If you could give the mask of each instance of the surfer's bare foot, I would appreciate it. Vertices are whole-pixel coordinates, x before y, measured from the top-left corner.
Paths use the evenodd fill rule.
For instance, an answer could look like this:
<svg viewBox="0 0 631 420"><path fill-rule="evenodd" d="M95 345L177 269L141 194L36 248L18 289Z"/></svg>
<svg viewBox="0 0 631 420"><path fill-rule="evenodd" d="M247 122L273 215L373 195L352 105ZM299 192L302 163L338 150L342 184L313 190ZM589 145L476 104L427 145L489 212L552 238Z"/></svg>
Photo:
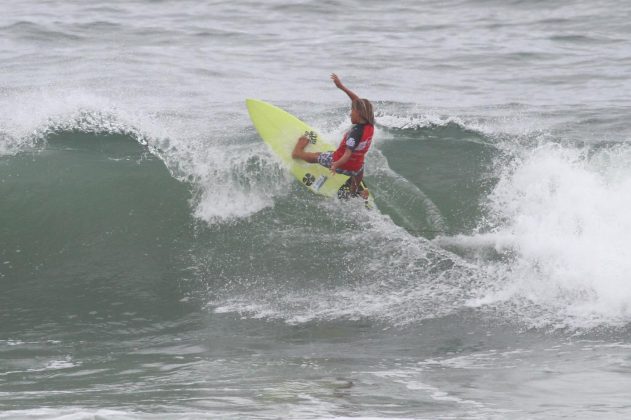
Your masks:
<svg viewBox="0 0 631 420"><path fill-rule="evenodd" d="M298 140L292 152L292 158L295 159L303 159L303 154L305 147L309 144L309 140L305 137L303 136L298 139Z"/></svg>
<svg viewBox="0 0 631 420"><path fill-rule="evenodd" d="M364 189L359 193L361 197L365 200L367 200L369 196L369 192L368 189Z"/></svg>

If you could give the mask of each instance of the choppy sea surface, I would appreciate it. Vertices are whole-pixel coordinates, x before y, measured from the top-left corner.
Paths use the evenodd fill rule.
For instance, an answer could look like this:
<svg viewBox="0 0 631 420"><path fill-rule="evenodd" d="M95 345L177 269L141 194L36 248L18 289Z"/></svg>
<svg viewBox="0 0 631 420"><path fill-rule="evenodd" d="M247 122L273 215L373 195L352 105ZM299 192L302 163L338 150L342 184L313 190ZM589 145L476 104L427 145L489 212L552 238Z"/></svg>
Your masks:
<svg viewBox="0 0 631 420"><path fill-rule="evenodd" d="M131 418L335 418L457 419L629 418L631 413L631 160L630 3L621 2L494 0L412 1L113 1L29 0L0 4L0 418L126 419ZM365 173L378 208L369 212L359 203L323 199L303 189L266 148L251 125L243 100L261 98L294 113L335 143L349 126L349 101L328 79L330 72L375 105L378 126Z"/></svg>

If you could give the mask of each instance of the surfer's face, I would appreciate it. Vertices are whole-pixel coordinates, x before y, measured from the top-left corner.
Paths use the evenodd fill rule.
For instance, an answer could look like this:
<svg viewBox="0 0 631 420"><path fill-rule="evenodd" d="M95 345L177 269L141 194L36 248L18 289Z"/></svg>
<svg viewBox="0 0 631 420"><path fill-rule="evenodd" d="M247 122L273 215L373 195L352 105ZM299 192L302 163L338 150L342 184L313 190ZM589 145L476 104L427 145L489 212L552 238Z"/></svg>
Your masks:
<svg viewBox="0 0 631 420"><path fill-rule="evenodd" d="M350 115L351 121L353 124L357 124L361 122L362 119L360 114L358 110L352 108L351 111Z"/></svg>

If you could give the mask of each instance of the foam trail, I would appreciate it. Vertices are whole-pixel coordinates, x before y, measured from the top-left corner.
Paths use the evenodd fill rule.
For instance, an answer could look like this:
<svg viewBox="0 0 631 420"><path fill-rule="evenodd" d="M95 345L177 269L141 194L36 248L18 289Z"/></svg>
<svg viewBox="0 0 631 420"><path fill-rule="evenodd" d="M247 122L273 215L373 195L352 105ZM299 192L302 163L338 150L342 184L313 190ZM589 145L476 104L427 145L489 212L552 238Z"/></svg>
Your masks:
<svg viewBox="0 0 631 420"><path fill-rule="evenodd" d="M471 298L472 285L477 283L477 269L455 255L435 247L422 237L414 237L392 222L389 217L363 209L362 203L347 203L322 202L322 206L338 220L342 218L354 219L357 214L362 214L362 230L336 231L335 238L337 250L335 264L338 268L331 274L336 278L331 279L323 272L298 289L279 283L278 279L261 277L256 272L241 282L233 282L222 290L213 290L217 295L209 304L216 313L236 312L248 317L279 319L291 324L303 323L315 320L328 321L343 319L354 320L368 318L395 325L403 325L431 318L449 315L464 307L467 300ZM312 229L302 231L288 226L294 246L301 246L302 242L309 242L312 249L331 247L330 239L324 234L315 235ZM362 252L358 254L355 247L362 242ZM290 285L298 279L288 279ZM274 235L283 233L275 230ZM355 204L359 207L349 210Z"/></svg>

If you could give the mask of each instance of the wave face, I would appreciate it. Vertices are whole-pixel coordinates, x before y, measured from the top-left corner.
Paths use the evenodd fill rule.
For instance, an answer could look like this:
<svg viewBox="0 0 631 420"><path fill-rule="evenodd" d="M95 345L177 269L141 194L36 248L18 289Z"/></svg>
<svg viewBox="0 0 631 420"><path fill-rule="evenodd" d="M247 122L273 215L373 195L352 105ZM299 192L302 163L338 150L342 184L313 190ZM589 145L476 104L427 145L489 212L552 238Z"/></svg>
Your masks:
<svg viewBox="0 0 631 420"><path fill-rule="evenodd" d="M116 109L89 111L84 109L51 118L27 136L6 142L5 150L14 149L3 158L5 201L3 216L5 226L38 226L36 243L44 243L70 219L73 235L65 240L72 243L91 234L106 214L112 226L138 219L159 221L152 211L178 211L178 217L168 225L186 226L189 255L180 257L195 271L198 285L214 284L207 303L218 313L234 311L258 318L282 319L292 324L320 319L374 319L401 325L473 308L498 311L507 319L536 326L583 328L626 325L628 318L624 276L628 260L622 250L628 227L624 211L627 182L628 147L623 143L576 144L536 131L506 129L506 119L494 127L497 117L484 121L472 116L388 114L402 105L388 102L382 108L375 149L370 153L371 169L367 178L375 195L379 210L369 214L352 204L326 203L301 191L251 131L201 150L202 141L158 136L154 133L168 133L166 128L143 131L142 120ZM6 278L14 267L10 254L19 250L25 262L35 264L19 245L21 230L6 230L5 237L16 241L4 248ZM313 270L299 286L292 279L307 254ZM324 129L330 137L340 135L345 123L332 119ZM24 209L39 208L44 201L48 211L25 221ZM231 267L246 249L250 263ZM146 208L151 195L161 196L156 205ZM172 199L163 190L174 188L179 198ZM136 243L138 233L129 233L128 243ZM535 139L537 146L524 146L526 138ZM155 244L137 244L131 253ZM149 239L153 234L148 226L142 234ZM328 261L343 261L342 270ZM237 255L217 261L216 255ZM261 269L270 264L280 270ZM121 191L120 183L131 184Z"/></svg>

